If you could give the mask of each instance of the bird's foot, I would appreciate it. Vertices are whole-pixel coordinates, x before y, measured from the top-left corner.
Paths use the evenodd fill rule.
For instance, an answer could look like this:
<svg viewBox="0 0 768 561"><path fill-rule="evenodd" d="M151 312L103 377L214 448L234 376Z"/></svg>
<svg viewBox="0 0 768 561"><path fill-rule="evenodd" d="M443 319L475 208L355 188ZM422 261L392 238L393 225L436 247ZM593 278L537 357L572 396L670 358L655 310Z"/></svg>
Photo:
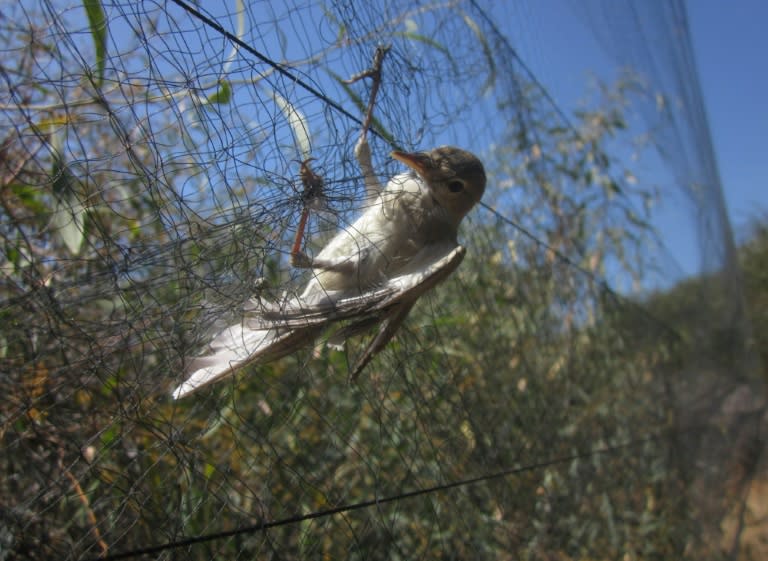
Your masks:
<svg viewBox="0 0 768 561"><path fill-rule="evenodd" d="M302 251L297 251L291 253L291 264L294 268L303 269L313 268L313 260Z"/></svg>

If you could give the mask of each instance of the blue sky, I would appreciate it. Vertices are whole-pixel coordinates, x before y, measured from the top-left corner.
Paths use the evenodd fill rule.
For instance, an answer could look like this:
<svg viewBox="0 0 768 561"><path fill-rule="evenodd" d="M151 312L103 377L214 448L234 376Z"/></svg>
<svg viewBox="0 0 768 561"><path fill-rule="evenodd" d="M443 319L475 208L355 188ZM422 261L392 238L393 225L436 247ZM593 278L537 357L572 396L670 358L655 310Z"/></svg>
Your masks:
<svg viewBox="0 0 768 561"><path fill-rule="evenodd" d="M768 75L764 58L768 50L768 39L763 30L768 17L768 3L757 0L686 0L686 4L691 41L728 211L734 231L738 235L744 232L744 224L751 218L768 212L768 153L765 140L768 127ZM618 67L609 55L616 44L601 44L591 29L603 25L632 26L634 13L629 9L617 12L598 2L583 4L578 0L530 0L519 5L519 12L511 16L506 4L497 4L499 20L525 61L563 109L570 111L587 92L588 75L594 75L606 83L613 83ZM650 181L659 185L663 195L654 212L652 222L659 231L665 251L660 254L658 263L664 270L664 284L700 272L707 253L713 249L698 237L702 223L697 223L697 210L671 188L676 181L651 161L639 168L641 181ZM646 38L652 50L655 44L653 33L665 30L664 26L649 28ZM643 11L642 2L634 5L637 11ZM631 1L620 4L626 8L633 6Z"/></svg>
<svg viewBox="0 0 768 561"><path fill-rule="evenodd" d="M768 212L768 97L768 36L764 30L768 19L768 3L760 0L738 0L730 3L720 0L691 0L687 3L690 28L700 79L731 221L738 235L741 225L761 211Z"/></svg>
<svg viewBox="0 0 768 561"><path fill-rule="evenodd" d="M768 77L763 70L766 65L762 58L768 51L768 41L762 29L768 18L768 4L759 0L737 0L728 4L723 0L688 0L686 4L698 71L729 212L735 230L762 209L768 210L768 156L765 152L764 131L768 126ZM568 114L588 92L589 75L596 75L609 84L615 79L616 66L608 62L596 39L581 24L584 17L578 0L530 0L521 2L492 4L497 23L538 79ZM669 196L656 211L665 246L675 264L667 269L667 281L700 271L702 248L698 242L695 209L685 209ZM256 45L276 58L281 58L281 41L263 30ZM286 85L283 95L304 104L308 97ZM303 47L304 43L291 36L288 46ZM672 179L662 178L658 181L667 192ZM472 148L481 140L474 137L464 141ZM347 101L343 93L329 91L332 97ZM293 28L312 28L312 21L307 21ZM454 134L466 133L466 128L456 124ZM236 23L225 19L228 28L235 29ZM631 21L632 12L625 9L627 21ZM447 137L443 142L454 143L459 141ZM219 62L214 58L210 62L215 69ZM222 52L229 52L230 46L225 44ZM311 113L311 107L300 106Z"/></svg>

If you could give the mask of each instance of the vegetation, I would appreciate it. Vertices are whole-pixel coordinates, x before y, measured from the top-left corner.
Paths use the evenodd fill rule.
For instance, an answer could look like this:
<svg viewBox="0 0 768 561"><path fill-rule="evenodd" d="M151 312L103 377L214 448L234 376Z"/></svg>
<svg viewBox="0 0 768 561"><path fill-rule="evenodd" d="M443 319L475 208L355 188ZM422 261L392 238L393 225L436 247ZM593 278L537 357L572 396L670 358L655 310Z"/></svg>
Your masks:
<svg viewBox="0 0 768 561"><path fill-rule="evenodd" d="M85 2L90 42L54 42L46 31L46 12L13 11L1 21L12 46L0 64L5 99L1 146L0 413L0 559L88 558L244 528L251 530L182 547L184 558L375 559L669 559L698 554L710 521L696 518L690 463L676 455L682 419L674 384L701 341L695 337L696 285L712 279L694 279L643 301L619 296L601 279L623 286L642 282L644 253L654 236L647 220L656 196L615 153L618 149L644 150L629 127L632 95L641 85L623 75L565 125L536 87L505 70L496 42L466 13L457 18L485 65L485 80L467 80L455 51L413 30L393 38L431 51L454 82L474 84L471 95L495 91L498 112L515 111L503 136L485 159L492 178L489 208L477 211L464 235L471 254L457 273L414 310L406 329L354 386L344 381L358 341L342 353L321 346L271 364L257 366L190 399L172 403L168 395L185 357L199 349L211 329L237 315L245 299L291 289L301 283L283 259L298 207L280 131L308 146L300 131L312 120L273 91L259 99L279 100L264 127L239 137L227 126L244 86L233 80L208 80L205 94L183 95L118 74L153 67L150 48L113 55L100 2ZM747 294L755 309L764 309L765 227L742 246ZM355 174L327 177L340 224L355 207ZM257 531L258 524L377 499L374 506ZM717 339L711 346L712 378L743 355ZM338 24L337 50L361 41L351 28ZM330 61L319 56L305 63L330 72ZM147 17L145 33L162 28L161 18ZM94 52L95 68L84 69L81 52ZM315 219L313 235L320 243L323 218ZM386 104L380 122L398 122ZM383 500L434 487L430 493ZM436 488L479 478L469 485Z"/></svg>
<svg viewBox="0 0 768 561"><path fill-rule="evenodd" d="M754 219L748 226L746 238L739 248L740 264L744 280L744 292L747 310L751 325L751 336L748 341L753 351L758 354L762 368L762 377L764 382L768 382L768 337L768 217L763 215Z"/></svg>

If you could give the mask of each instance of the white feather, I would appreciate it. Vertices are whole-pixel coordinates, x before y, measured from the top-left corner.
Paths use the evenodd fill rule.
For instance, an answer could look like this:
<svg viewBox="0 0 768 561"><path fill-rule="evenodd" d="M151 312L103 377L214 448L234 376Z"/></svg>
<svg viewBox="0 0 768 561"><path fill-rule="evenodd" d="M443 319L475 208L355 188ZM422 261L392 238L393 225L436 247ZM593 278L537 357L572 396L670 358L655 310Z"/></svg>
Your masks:
<svg viewBox="0 0 768 561"><path fill-rule="evenodd" d="M227 328L212 341L210 346L214 354L195 358L192 362L192 368L199 366L197 370L193 371L185 381L173 391L173 398L178 399L234 371L249 362L269 348L278 336L278 332L274 330L256 330L245 327L240 323Z"/></svg>

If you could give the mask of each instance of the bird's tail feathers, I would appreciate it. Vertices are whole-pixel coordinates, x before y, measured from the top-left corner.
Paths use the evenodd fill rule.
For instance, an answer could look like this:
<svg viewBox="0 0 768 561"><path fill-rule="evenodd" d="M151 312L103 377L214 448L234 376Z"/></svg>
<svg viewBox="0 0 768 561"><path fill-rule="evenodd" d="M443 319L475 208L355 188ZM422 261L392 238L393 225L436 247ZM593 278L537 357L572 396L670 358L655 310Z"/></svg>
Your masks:
<svg viewBox="0 0 768 561"><path fill-rule="evenodd" d="M230 374L255 360L271 361L291 353L310 342L317 336L317 328L289 329L251 329L241 323L229 327L221 332L210 344L211 354L196 357L190 361L186 370L189 374L186 380L173 391L172 395L175 400L187 395Z"/></svg>

